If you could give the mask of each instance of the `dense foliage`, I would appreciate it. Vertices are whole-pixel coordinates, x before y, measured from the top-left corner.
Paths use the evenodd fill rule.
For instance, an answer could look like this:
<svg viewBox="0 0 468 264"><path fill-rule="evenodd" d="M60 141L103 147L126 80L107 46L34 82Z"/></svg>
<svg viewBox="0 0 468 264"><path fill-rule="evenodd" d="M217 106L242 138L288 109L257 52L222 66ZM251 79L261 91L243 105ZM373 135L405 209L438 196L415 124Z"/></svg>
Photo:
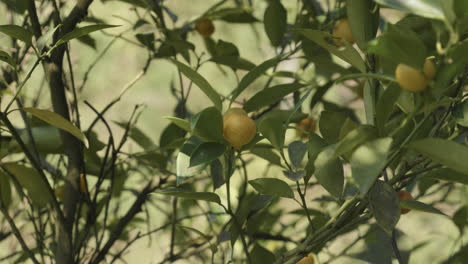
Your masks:
<svg viewBox="0 0 468 264"><path fill-rule="evenodd" d="M297 0L231 0L209 1L210 7L193 17L185 16L182 10L198 1L140 0L100 1L109 6L123 5L129 14L119 15L121 25L109 24L110 18L93 11L93 0L0 0L0 8L7 13L0 27L0 134L0 246L9 250L0 250L0 263L126 263L125 253L139 240L149 241L148 249L157 252L157 259L147 259L151 263L335 263L420 263L411 256L434 242L407 236L401 229L401 220L419 214L429 214L428 222L418 221L415 229L435 228L448 242L425 260L434 263L466 263L468 247L464 239L468 220L468 96L468 2L463 0ZM136 104L128 120L109 120L108 113L127 99L128 90L147 76L151 65L170 65L174 71L169 89L176 102L171 117L154 113L152 122L165 125L158 141L139 127L138 119L144 110ZM107 101L97 106L82 97L89 78L111 78L97 75L94 69L116 42L124 42L148 54L145 63L134 78L107 96ZM267 49L275 52L260 62L244 56L245 50L238 48L240 39L217 33L220 25L247 30L255 32L258 43L247 43L249 49ZM79 71L73 59L84 47L95 49L93 61L85 72ZM235 81L235 87L217 87L209 76ZM104 47L95 44L100 33L112 40ZM116 75L129 71L127 65L107 65L116 68ZM457 229L456 236L444 234L448 224ZM202 110L189 106L196 101L204 102ZM39 87L31 80L39 75L43 80ZM215 73L210 75L203 71L207 66Z"/></svg>

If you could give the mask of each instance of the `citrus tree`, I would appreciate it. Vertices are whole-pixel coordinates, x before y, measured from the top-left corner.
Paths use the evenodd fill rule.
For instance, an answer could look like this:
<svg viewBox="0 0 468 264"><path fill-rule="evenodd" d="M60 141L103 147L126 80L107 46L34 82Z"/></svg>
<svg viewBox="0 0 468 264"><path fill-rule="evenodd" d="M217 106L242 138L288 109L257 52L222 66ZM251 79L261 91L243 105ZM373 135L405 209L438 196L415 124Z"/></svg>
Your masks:
<svg viewBox="0 0 468 264"><path fill-rule="evenodd" d="M152 242L147 250L156 251L156 263L359 263L420 263L411 256L431 245L432 240L406 236L402 221L418 214L429 216L429 221L419 220L412 228L419 230L433 229L446 239L434 256L427 253L430 263L465 263L468 247L464 240L468 217L468 149L467 145L468 119L467 83L468 73L468 2L461 0L351 0L321 1L239 0L203 1L201 13L195 1L141 0L99 1L105 7L124 6L126 13L115 15L121 23L108 23L112 19L93 10L94 0L59 1L0 0L0 11L6 13L0 24L0 126L0 243L9 245L0 258L5 263L126 263L125 254L142 239ZM128 91L149 75L151 65L173 69L170 85L164 87L172 95L162 99L175 102L171 116L152 113L151 121L163 127L158 139L139 128L136 123L145 111L137 104L128 119L110 120L109 113L128 99ZM126 56L137 50L146 54L143 65L132 79L97 105L82 96L90 78L111 78L96 75L94 69L116 42L125 43L133 48L120 54ZM79 70L75 59L85 47L95 49L94 57L86 70ZM127 73L130 65L108 65L117 75ZM247 31L254 32L256 41L240 44ZM222 27L239 29L237 37L218 30ZM265 51L262 59L246 57L253 50ZM111 40L104 46L97 45L96 36L105 36ZM226 88L213 85L213 77L226 81ZM191 8L199 11L192 17L183 10ZM444 235L449 224L457 231Z"/></svg>

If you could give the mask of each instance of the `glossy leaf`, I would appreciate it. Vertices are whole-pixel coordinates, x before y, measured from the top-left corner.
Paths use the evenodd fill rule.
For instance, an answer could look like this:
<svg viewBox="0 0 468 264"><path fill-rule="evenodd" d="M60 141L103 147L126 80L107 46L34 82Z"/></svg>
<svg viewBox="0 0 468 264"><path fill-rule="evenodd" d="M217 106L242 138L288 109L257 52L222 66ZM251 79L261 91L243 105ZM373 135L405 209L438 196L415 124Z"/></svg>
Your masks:
<svg viewBox="0 0 468 264"><path fill-rule="evenodd" d="M330 143L336 143L339 139L341 129L347 117L345 113L341 112L323 111L320 116L319 123L319 129L324 139Z"/></svg>
<svg viewBox="0 0 468 264"><path fill-rule="evenodd" d="M98 25L93 25L85 26L81 28L76 28L62 37L56 42L55 46L58 46L71 40L77 38L87 35L93 32L108 28L117 27L119 26L117 25L97 24Z"/></svg>
<svg viewBox="0 0 468 264"><path fill-rule="evenodd" d="M188 132L191 132L190 123L189 121L175 117L167 116L162 118L169 120L176 125L181 128Z"/></svg>
<svg viewBox="0 0 468 264"><path fill-rule="evenodd" d="M0 25L0 33L3 33L11 37L22 41L28 44L29 45L31 45L32 41L33 34L28 30L22 27L15 25Z"/></svg>
<svg viewBox="0 0 468 264"><path fill-rule="evenodd" d="M285 118L278 116L271 112L264 116L259 122L258 129L261 134L270 141L273 146L277 149L281 151L284 145L285 138L285 134L286 130L283 124Z"/></svg>
<svg viewBox="0 0 468 264"><path fill-rule="evenodd" d="M239 83L237 88L233 91L232 100L234 100L252 83L259 77L263 74L270 68L277 64L281 59L281 56L279 56L265 61L250 71L243 77Z"/></svg>
<svg viewBox="0 0 468 264"><path fill-rule="evenodd" d="M81 130L80 130L69 121L64 118L58 114L47 110L43 110L35 108L23 108L24 111L30 113L34 116L51 125L58 128L70 133L72 135L83 142L86 148L90 147L89 146L88 140L82 132Z"/></svg>
<svg viewBox="0 0 468 264"><path fill-rule="evenodd" d="M386 164L392 142L392 138L382 138L371 141L369 141L358 147L354 152L351 157L350 163L353 177L360 190L361 196L365 196L375 181L381 174Z"/></svg>
<svg viewBox="0 0 468 264"><path fill-rule="evenodd" d="M410 148L430 158L434 161L454 170L464 174L468 174L468 164L466 161L466 157L468 157L468 147L465 146L450 140L435 138L427 138L412 142L409 146Z"/></svg>
<svg viewBox="0 0 468 264"><path fill-rule="evenodd" d="M350 22L350 24L352 35L361 50L365 50L368 41L374 38L378 28L379 18L379 10L375 6L372 0L351 0L353 1L348 1L346 5L347 17Z"/></svg>
<svg viewBox="0 0 468 264"><path fill-rule="evenodd" d="M257 145L249 151L251 152L251 153L271 163L272 164L282 167L281 161L281 157L271 149L272 147L268 145L268 146Z"/></svg>
<svg viewBox="0 0 468 264"><path fill-rule="evenodd" d="M281 43L287 27L287 12L283 5L282 5L280 1L270 1L269 5L265 11L264 18L264 25L265 31L270 41L273 46L279 46Z"/></svg>
<svg viewBox="0 0 468 264"><path fill-rule="evenodd" d="M215 160L216 159L224 153L227 147L223 144L212 142L206 142L201 144L193 151L193 152L190 158L190 165L191 167L203 164L208 163Z"/></svg>
<svg viewBox="0 0 468 264"><path fill-rule="evenodd" d="M320 152L315 160L314 164L315 170L315 176L320 184L331 194L336 197L341 197L343 192L344 179L344 175L343 168L341 161L335 156L336 146L332 145L325 148Z"/></svg>
<svg viewBox="0 0 468 264"><path fill-rule="evenodd" d="M281 180L274 178L258 178L260 179L250 180L249 183L253 188L261 194L267 195L271 195L281 197L290 198L294 198L294 194L293 192L287 183Z"/></svg>
<svg viewBox="0 0 468 264"><path fill-rule="evenodd" d="M468 185L468 174L464 174L453 170L448 168L440 168L429 171L423 176L428 177L434 179L452 182L461 183L467 185Z"/></svg>
<svg viewBox="0 0 468 264"><path fill-rule="evenodd" d="M6 207L7 208L8 208L12 201L12 195L10 181L9 176L1 171L0 172L0 201L1 205Z"/></svg>
<svg viewBox="0 0 468 264"><path fill-rule="evenodd" d="M345 156L350 156L356 148L363 144L367 141L371 140L377 137L377 132L374 126L366 125L361 125L348 133L337 143L336 154L338 156L347 155Z"/></svg>
<svg viewBox="0 0 468 264"><path fill-rule="evenodd" d="M249 99L244 105L243 109L247 112L251 112L272 104L277 102L283 99L287 95L305 86L305 85L298 83L292 83L286 84L279 85L269 88L264 89L259 92Z"/></svg>
<svg viewBox="0 0 468 264"><path fill-rule="evenodd" d="M180 72L181 72L188 78L196 85L200 88L205 95L211 100L216 108L220 111L222 110L222 103L219 95L214 89L208 81L201 75L190 67L178 61L173 59L169 59L172 63L176 65Z"/></svg>
<svg viewBox="0 0 468 264"><path fill-rule="evenodd" d="M209 141L223 142L224 139L223 134L223 118L220 112L214 107L210 107L205 109L196 115L192 117L191 130L193 134L199 137L204 140Z"/></svg>
<svg viewBox="0 0 468 264"><path fill-rule="evenodd" d="M254 263L274 263L276 259L275 255L272 252L256 243L250 253L251 258Z"/></svg>
<svg viewBox="0 0 468 264"><path fill-rule="evenodd" d="M182 189L178 188L169 188L171 189L160 190L162 191L157 191L154 193L165 195L177 197L186 199L199 200L217 203L220 205L221 201L218 195L214 193L208 192L195 192Z"/></svg>
<svg viewBox="0 0 468 264"><path fill-rule="evenodd" d="M308 145L304 143L301 141L293 141L295 142L291 142L288 146L288 150L289 158L292 164L295 168L299 168L304 157L308 149Z"/></svg>
<svg viewBox="0 0 468 264"><path fill-rule="evenodd" d="M398 222L400 217L400 212L399 199L395 191L388 183L378 180L371 189L369 193L369 197L370 207L378 224L387 234L391 234L393 230Z"/></svg>
<svg viewBox="0 0 468 264"><path fill-rule="evenodd" d="M440 0L410 0L412 1L404 0L373 0L382 5L384 5L404 12L416 14L416 15L432 19L443 20L445 19L443 8Z"/></svg>
<svg viewBox="0 0 468 264"><path fill-rule="evenodd" d="M324 48L334 55L345 61L353 66L362 72L366 72L366 68L363 60L357 50L355 50L352 46L347 43L346 49L341 49L332 44L331 40L332 36L329 33L317 30L307 29L301 29L297 31L307 38L313 41L317 44Z"/></svg>
<svg viewBox="0 0 468 264"><path fill-rule="evenodd" d="M376 39L369 42L368 48L368 52L379 55L395 63L402 63L418 69L422 69L424 61L427 56L426 48L423 42L417 34L410 29L393 25L389 25L388 30L381 35Z"/></svg>
<svg viewBox="0 0 468 264"><path fill-rule="evenodd" d="M414 200L401 200L400 203L400 207L403 208L430 213L438 214L443 215L445 216L446 215L439 210L435 208L430 205Z"/></svg>
<svg viewBox="0 0 468 264"><path fill-rule="evenodd" d="M16 64L12 57L7 53L1 50L0 51L0 61L3 61L7 63L14 68Z"/></svg>
<svg viewBox="0 0 468 264"><path fill-rule="evenodd" d="M293 181L297 181L296 182L302 179L306 176L306 172L303 170L297 170L293 171L289 170L284 170L283 173L287 178Z"/></svg>
<svg viewBox="0 0 468 264"><path fill-rule="evenodd" d="M37 206L42 207L48 204L53 199L47 189L46 183L42 179L36 170L25 166L14 163L7 163L2 165L7 171L9 173L13 175L22 187L26 189L27 193L31 200L33 204Z"/></svg>
<svg viewBox="0 0 468 264"><path fill-rule="evenodd" d="M216 159L212 161L210 165L210 174L213 182L213 186L215 190L220 187L225 183L223 171L223 166L219 159Z"/></svg>

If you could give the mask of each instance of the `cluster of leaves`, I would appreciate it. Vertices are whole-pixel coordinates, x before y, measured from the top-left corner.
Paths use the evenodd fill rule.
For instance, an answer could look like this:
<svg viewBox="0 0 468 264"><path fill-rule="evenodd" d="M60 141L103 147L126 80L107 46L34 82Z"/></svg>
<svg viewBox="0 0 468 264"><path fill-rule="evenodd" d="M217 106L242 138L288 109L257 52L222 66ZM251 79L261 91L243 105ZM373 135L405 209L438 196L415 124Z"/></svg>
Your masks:
<svg viewBox="0 0 468 264"><path fill-rule="evenodd" d="M449 206L457 212L449 216L432 205L445 203L456 192L465 192L468 183L467 148L468 104L466 98L467 62L468 6L463 0L358 0L336 1L334 8L322 1L218 1L193 20L178 17L166 1L119 1L130 6L138 18L128 24L120 35L111 35L114 40L126 41L148 51L148 61L135 83L146 73L151 62L165 60L175 65L180 83L170 88L178 102L157 144L134 125L140 112L136 109L129 122L115 122L125 133L118 143L104 114L122 98L131 85L101 111L86 103L96 116L87 129L80 128L81 115L71 118L37 108L38 100L29 102L22 91L36 67L52 58L54 53L75 39L95 49L95 42L90 33L112 27L94 16L87 19L94 24L62 32L59 23L50 28L48 21L40 25L44 34L38 38L31 18L24 26L1 25L0 32L14 39L13 53L0 50L0 60L4 62L2 88L13 97L1 111L2 132L0 188L2 213L10 231L5 237L15 236L23 250L9 256L18 263L27 258L54 261L60 236L55 228L69 199L59 191L68 180L72 155L63 142L65 131L81 141L80 196L76 197L78 209L71 233L73 261L95 263L105 260L118 261L133 242L163 230L170 239L162 264L190 258L215 263L234 261L249 263L295 263L311 251L327 262L344 255L354 244L362 240L366 247L350 257L374 263L390 263L394 257L401 263L407 263L411 253L425 244L399 250L398 243L404 235L396 229L402 207L452 218L463 239L468 219L468 200ZM233 40L197 35L196 24L203 19L228 24L246 24L262 29L276 55L258 64L243 57ZM223 113L234 104L239 105L256 121L257 133L252 141L236 152L223 137ZM438 72L426 91L418 93L401 90L394 77L395 67L402 63L421 70L427 57L433 57ZM206 64L214 64L222 71L232 71L239 82L225 95L197 70ZM338 254L324 253L324 249L343 234L355 231L358 226L366 232ZM345 42L338 47L332 32L336 21L347 17L356 44ZM198 87L213 105L195 113L189 111L192 86ZM300 129L294 125L309 116L317 120L319 131L305 131L307 138L291 138L289 131ZM363 109L356 110L349 103L331 100L328 94L351 89L356 102L363 102ZM32 11L30 1L1 1L19 18ZM443 256L446 263L461 263L466 257L467 245L457 245L455 254ZM406 13L403 18L393 25L380 12L380 8L391 8ZM434 203L398 200L397 191L406 189ZM247 169L259 159L269 164L262 176ZM150 208L165 215L160 226L153 228ZM10 120L19 111L26 128L17 130ZM124 148L128 140L139 146L140 151L130 153ZM34 230L34 243L25 243L22 234ZM95 125L106 128L107 140L97 136ZM296 71L281 70L283 65L292 61L298 65ZM26 72L29 54L37 57L32 69ZM110 250L118 239L125 242L123 249ZM74 114L79 112L76 96L70 103ZM18 218L33 223L17 229ZM48 3L38 8L40 14L48 14ZM267 176L270 169L282 172L279 177ZM130 232L135 228L143 229L146 222L147 231ZM73 77L68 85L76 92ZM202 46L195 46L195 39L202 40ZM199 227L199 217L208 219Z"/></svg>

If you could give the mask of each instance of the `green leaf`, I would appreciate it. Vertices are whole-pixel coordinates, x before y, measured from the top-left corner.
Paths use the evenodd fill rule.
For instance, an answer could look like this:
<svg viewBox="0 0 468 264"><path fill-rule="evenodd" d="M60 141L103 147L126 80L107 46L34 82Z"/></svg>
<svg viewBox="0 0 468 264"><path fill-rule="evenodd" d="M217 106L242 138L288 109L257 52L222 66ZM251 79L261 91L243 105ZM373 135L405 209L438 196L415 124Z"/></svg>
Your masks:
<svg viewBox="0 0 468 264"><path fill-rule="evenodd" d="M341 197L343 192L344 178L343 166L339 158L336 158L335 153L336 149L336 145L332 145L325 148L320 152L315 160L314 164L315 170L315 176L317 179L319 184L323 186L329 193L336 197Z"/></svg>
<svg viewBox="0 0 468 264"><path fill-rule="evenodd" d="M91 25L80 28L76 28L62 37L56 42L55 46L58 46L69 41L73 39L82 37L91 33L97 31L108 28L117 27L120 25L95 24L97 25Z"/></svg>
<svg viewBox="0 0 468 264"><path fill-rule="evenodd" d="M287 95L305 86L304 84L296 83L291 83L289 84L285 84L279 85L269 88L264 89L259 92L252 97L245 103L243 108L246 112L250 112L258 110L261 108L277 102L283 99Z"/></svg>
<svg viewBox="0 0 468 264"><path fill-rule="evenodd" d="M276 115L272 112L270 112L263 117L259 122L258 129L261 134L270 141L273 146L277 149L281 151L284 145L285 138L285 134L286 130L283 124L284 120L285 121L283 117Z"/></svg>
<svg viewBox="0 0 468 264"><path fill-rule="evenodd" d="M329 33L317 30L307 29L299 29L297 31L306 37L327 50L334 55L347 62L353 66L357 69L362 72L366 72L366 68L365 64L358 51L346 42L346 48L341 49L334 45L331 40L332 36Z"/></svg>
<svg viewBox="0 0 468 264"><path fill-rule="evenodd" d="M172 63L176 65L180 72L181 72L201 89L204 94L211 100L216 108L220 111L222 110L222 102L219 95L205 78L188 66L178 61L173 59L169 59Z"/></svg>
<svg viewBox="0 0 468 264"><path fill-rule="evenodd" d="M43 110L35 108L23 108L24 111L30 113L34 116L53 126L68 132L75 137L83 142L86 148L90 147L89 146L88 140L82 132L81 130L80 130L69 121L64 118L58 114L47 110Z"/></svg>
<svg viewBox="0 0 468 264"><path fill-rule="evenodd" d="M427 138L412 142L408 147L430 158L434 161L454 170L464 174L468 174L468 164L466 161L466 157L468 157L468 147L449 140L436 138Z"/></svg>
<svg viewBox="0 0 468 264"><path fill-rule="evenodd" d="M371 140L377 137L377 132L374 126L367 125L361 125L348 133L337 143L336 156L343 156L341 155L350 156L354 150L367 141Z"/></svg>
<svg viewBox="0 0 468 264"><path fill-rule="evenodd" d="M32 41L33 34L28 30L22 27L15 25L0 25L0 32L5 34L11 37L22 41L28 44L29 45L31 45Z"/></svg>
<svg viewBox="0 0 468 264"><path fill-rule="evenodd" d="M376 39L368 43L368 52L379 55L395 63L402 63L418 69L422 69L424 61L427 56L427 51L424 43L416 33L407 28L394 25L389 25L388 30Z"/></svg>
<svg viewBox="0 0 468 264"><path fill-rule="evenodd" d="M383 138L369 141L357 148L354 152L351 157L350 163L352 171L352 175L360 190L361 196L364 197L376 180L381 174L386 164L392 142L392 138Z"/></svg>
<svg viewBox="0 0 468 264"><path fill-rule="evenodd" d="M209 14L209 16L213 18L214 19L220 19L227 22L232 23L251 23L258 22L258 18L257 20L253 15L252 12L246 9L242 8L236 8L238 7L234 8L227 8L219 9Z"/></svg>
<svg viewBox="0 0 468 264"><path fill-rule="evenodd" d="M12 199L12 194L11 189L9 176L4 173L2 172L4 171L0 171L0 201L1 205L6 207L7 209L11 203Z"/></svg>
<svg viewBox="0 0 468 264"><path fill-rule="evenodd" d="M282 41L287 28L287 12L283 5L282 5L280 1L270 1L270 2L264 14L264 25L265 31L269 39L273 46L279 46Z"/></svg>
<svg viewBox="0 0 468 264"><path fill-rule="evenodd" d="M403 208L430 213L438 214L446 216L446 215L439 210L435 208L430 205L414 200L401 200L400 203L400 207Z"/></svg>
<svg viewBox="0 0 468 264"><path fill-rule="evenodd" d="M219 159L216 159L212 161L210 165L210 173L213 183L214 190L215 190L220 187L225 183L223 171L223 166Z"/></svg>
<svg viewBox="0 0 468 264"><path fill-rule="evenodd" d="M281 161L281 157L270 148L273 148L269 145L267 146L261 145L257 145L249 151L251 152L251 153L271 163L272 164L282 167Z"/></svg>
<svg viewBox="0 0 468 264"><path fill-rule="evenodd" d="M453 115L455 119L458 124L464 127L468 127L468 100L464 100L462 103L458 104L453 112Z"/></svg>
<svg viewBox="0 0 468 264"><path fill-rule="evenodd" d="M14 60L13 59L9 54L1 50L0 51L0 61L3 61L7 63L14 68L15 68L16 64Z"/></svg>
<svg viewBox="0 0 468 264"><path fill-rule="evenodd" d="M43 181L38 172L34 169L21 165L14 163L7 163L2 165L5 170L9 173L13 175L22 187L26 189L29 196L33 204L37 206L42 207L46 205L51 202L52 198L50 194L47 190L48 189L45 182Z"/></svg>
<svg viewBox="0 0 468 264"><path fill-rule="evenodd" d="M400 217L400 212L399 199L396 193L392 187L388 183L378 180L375 184L371 189L369 193L369 197L370 207L378 224L387 234L391 234L393 230L398 222Z"/></svg>
<svg viewBox="0 0 468 264"><path fill-rule="evenodd" d="M456 211L453 216L453 221L454 223L458 228L461 234L463 234L464 230L466 225L468 225L468 208L467 206L463 206Z"/></svg>
<svg viewBox="0 0 468 264"><path fill-rule="evenodd" d="M191 132L190 123L189 121L175 117L167 116L163 117L163 118L168 120L179 127L188 132Z"/></svg>
<svg viewBox="0 0 468 264"><path fill-rule="evenodd" d="M280 56L270 59L264 62L257 66L246 74L239 83L237 88L233 91L232 99L230 100L235 100L247 87L259 77L267 71L267 70L275 65L281 60L282 56L280 54Z"/></svg>
<svg viewBox="0 0 468 264"><path fill-rule="evenodd" d="M330 143L336 143L339 139L341 129L347 117L345 113L343 112L322 111L320 116L319 123L319 129L324 139Z"/></svg>
<svg viewBox="0 0 468 264"><path fill-rule="evenodd" d="M218 195L214 193L208 192L195 192L186 190L179 188L170 188L163 190L157 191L154 193L161 194L171 196L188 199L206 201L221 204L221 201Z"/></svg>
<svg viewBox="0 0 468 264"><path fill-rule="evenodd" d="M274 178L258 178L260 179L250 180L249 183L253 188L261 194L277 196L287 198L294 198L294 194L293 192L287 183L281 180Z"/></svg>
<svg viewBox="0 0 468 264"><path fill-rule="evenodd" d="M424 174L424 177L428 177L434 179L452 182L461 183L467 185L468 185L468 174L464 174L453 170L448 168L439 168L430 171Z"/></svg>
<svg viewBox="0 0 468 264"><path fill-rule="evenodd" d="M350 24L352 35L361 50L365 50L368 41L374 38L378 28L379 18L379 9L375 8L375 5L372 0L354 0L352 1L348 1L346 5L347 9L347 16Z"/></svg>
<svg viewBox="0 0 468 264"><path fill-rule="evenodd" d="M284 170L283 173L287 178L293 181L297 181L296 182L302 179L306 176L306 172L303 170L291 171L293 170Z"/></svg>
<svg viewBox="0 0 468 264"><path fill-rule="evenodd" d="M412 1L404 0L373 0L382 5L383 5L405 12L432 19L441 20L445 19L443 8L441 2L446 0L439 1L441 0L410 0Z"/></svg>
<svg viewBox="0 0 468 264"><path fill-rule="evenodd" d="M254 263L274 263L276 259L275 255L267 249L256 243L255 244L255 245L252 250L251 249L250 256L251 258Z"/></svg>
<svg viewBox="0 0 468 264"><path fill-rule="evenodd" d="M304 143L301 141L294 141L289 144L288 149L289 158L292 164L295 168L299 168L304 157L308 149L308 145Z"/></svg>
<svg viewBox="0 0 468 264"><path fill-rule="evenodd" d="M224 141L223 132L223 118L220 112L217 108L213 107L209 107L200 112L194 116L192 118L191 126L191 130L193 134L199 137L204 140L209 141L222 142Z"/></svg>
<svg viewBox="0 0 468 264"><path fill-rule="evenodd" d="M223 144L212 142L206 142L201 144L193 151L193 152L190 158L190 165L191 167L203 164L208 163L216 159L224 153L227 147Z"/></svg>
<svg viewBox="0 0 468 264"><path fill-rule="evenodd" d="M396 84L390 84L385 90L380 97L376 105L376 125L381 135L385 134L385 126L388 120L395 109L396 103L401 93L401 88Z"/></svg>

